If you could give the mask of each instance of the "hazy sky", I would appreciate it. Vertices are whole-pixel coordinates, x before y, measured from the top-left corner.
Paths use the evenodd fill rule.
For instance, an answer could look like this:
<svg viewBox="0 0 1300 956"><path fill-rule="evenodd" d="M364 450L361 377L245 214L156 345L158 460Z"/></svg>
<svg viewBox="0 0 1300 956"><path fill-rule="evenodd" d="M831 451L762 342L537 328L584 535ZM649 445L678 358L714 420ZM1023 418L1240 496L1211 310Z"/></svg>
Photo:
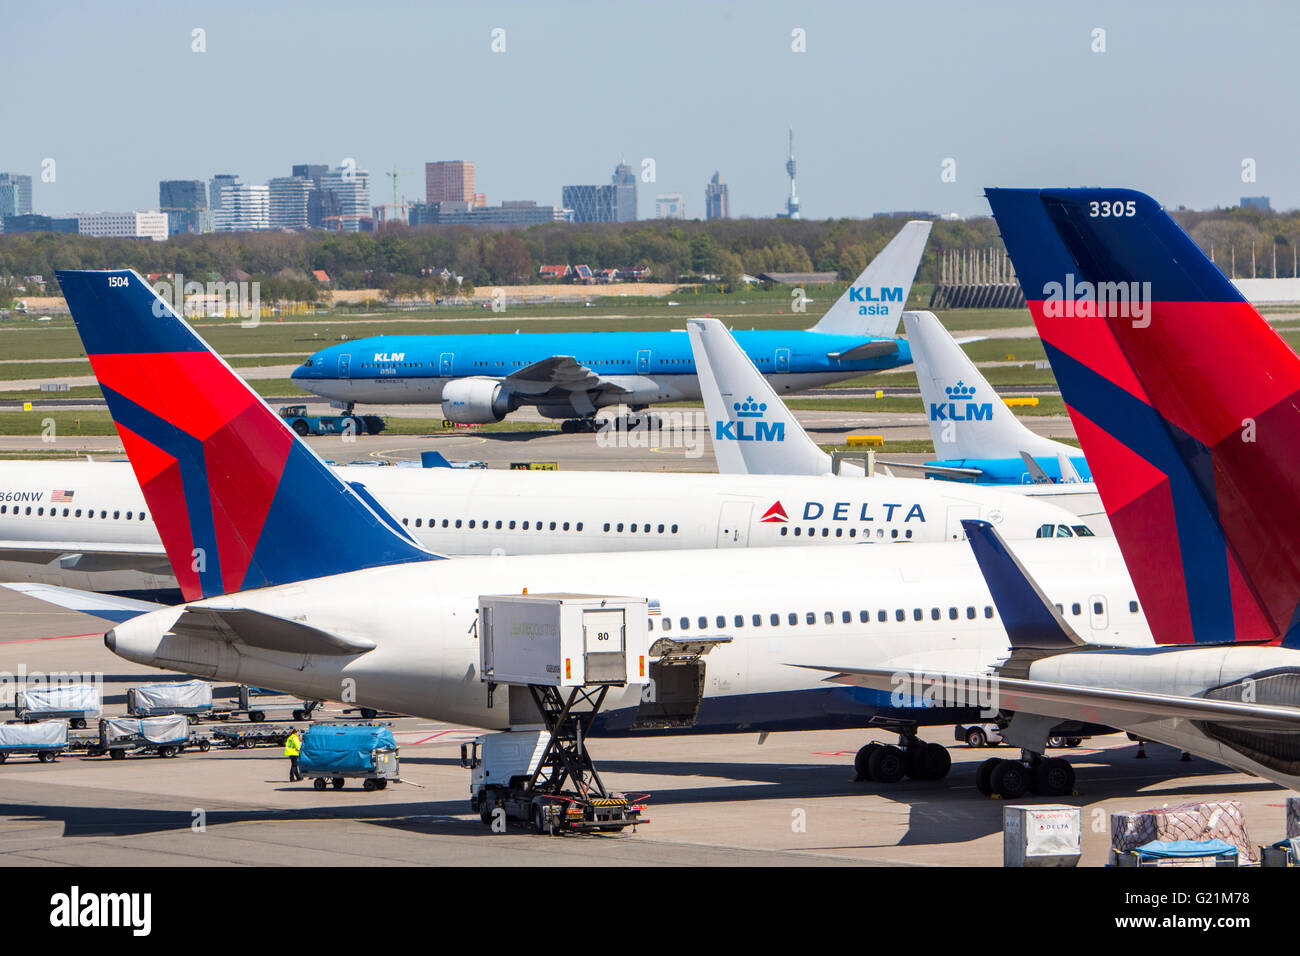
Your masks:
<svg viewBox="0 0 1300 956"><path fill-rule="evenodd" d="M901 208L983 215L985 185L1125 185L1146 190L1167 204L1201 207L1236 203L1242 195L1270 195L1275 209L1300 206L1299 5L1279 2L886 2L385 2L59 3L0 0L5 82L0 101L0 170L34 174L34 210L47 214L157 207L159 181L234 172L259 184L301 162L355 162L372 173L372 202L392 201L388 169L402 170L400 190L409 200L424 199L423 163L440 159L471 159L489 203L518 198L558 204L564 183L607 183L616 161L654 159L656 182L639 184L640 214L653 215L655 193L682 192L690 217L702 216L704 184L716 169L730 186L733 215L771 216L784 208L787 127L793 126L804 217L858 216ZM206 53L191 52L193 29L206 30ZM1242 183L1242 161L1255 159L1257 182ZM55 159L55 183L39 181L45 158ZM956 182L940 181L944 159L955 159ZM1094 28L1105 29L1106 53L1092 52ZM505 30L505 53L492 52L494 28ZM792 51L794 30L806 31L806 52Z"/></svg>

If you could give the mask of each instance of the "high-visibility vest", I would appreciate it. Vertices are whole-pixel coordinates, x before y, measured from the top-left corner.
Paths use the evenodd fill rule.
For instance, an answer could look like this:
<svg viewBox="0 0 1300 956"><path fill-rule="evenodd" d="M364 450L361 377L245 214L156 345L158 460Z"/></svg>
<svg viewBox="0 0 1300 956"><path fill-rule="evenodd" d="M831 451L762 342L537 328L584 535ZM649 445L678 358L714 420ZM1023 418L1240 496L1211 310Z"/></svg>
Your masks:
<svg viewBox="0 0 1300 956"><path fill-rule="evenodd" d="M289 758L300 755L301 744L300 739L297 733L292 733L286 740L284 750L284 755Z"/></svg>

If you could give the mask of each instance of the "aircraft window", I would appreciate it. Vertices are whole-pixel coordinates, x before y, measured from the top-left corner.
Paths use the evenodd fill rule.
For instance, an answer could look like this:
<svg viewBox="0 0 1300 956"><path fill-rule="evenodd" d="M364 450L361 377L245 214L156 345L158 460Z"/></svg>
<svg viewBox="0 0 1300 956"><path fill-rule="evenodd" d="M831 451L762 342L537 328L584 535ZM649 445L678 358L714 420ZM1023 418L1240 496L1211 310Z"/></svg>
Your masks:
<svg viewBox="0 0 1300 956"><path fill-rule="evenodd" d="M852 617L852 611L844 610L841 615L842 623L846 624L851 623Z"/></svg>
<svg viewBox="0 0 1300 956"><path fill-rule="evenodd" d="M870 612L866 610L861 610L859 613L859 619L861 623L869 623L870 617Z"/></svg>
<svg viewBox="0 0 1300 956"><path fill-rule="evenodd" d="M848 535L852 538L856 538L856 528L851 528L850 531L850 535Z"/></svg>
<svg viewBox="0 0 1300 956"><path fill-rule="evenodd" d="M146 517L146 513L142 511L139 515L139 520L143 521ZM78 510L78 514L80 513Z"/></svg>
<svg viewBox="0 0 1300 956"><path fill-rule="evenodd" d="M74 516L80 518L82 514L82 509L76 509ZM145 513L141 512L141 518L143 519Z"/></svg>
<svg viewBox="0 0 1300 956"><path fill-rule="evenodd" d="M671 630L671 617L664 617L662 623L662 630L667 631Z"/></svg>
<svg viewBox="0 0 1300 956"><path fill-rule="evenodd" d="M878 611L877 616L878 622L887 622L888 618L887 611L882 609Z"/></svg>
<svg viewBox="0 0 1300 956"><path fill-rule="evenodd" d="M919 621L923 619L923 613L922 609L918 608L913 608L913 620Z"/></svg>
<svg viewBox="0 0 1300 956"><path fill-rule="evenodd" d="M898 529L891 529L890 536L895 540L898 536Z"/></svg>
<svg viewBox="0 0 1300 956"><path fill-rule="evenodd" d="M468 524L469 529L473 529L476 527L476 523L474 519L471 519Z"/></svg>
<svg viewBox="0 0 1300 956"><path fill-rule="evenodd" d="M530 526L530 521L522 521L522 530L529 530Z"/></svg>
<svg viewBox="0 0 1300 956"><path fill-rule="evenodd" d="M539 531L543 530L543 521L535 521L534 526L535 530Z"/></svg>
<svg viewBox="0 0 1300 956"><path fill-rule="evenodd" d="M549 530L553 531L556 530L557 524L553 521L549 523Z"/></svg>
<svg viewBox="0 0 1300 956"><path fill-rule="evenodd" d="M968 606L966 610L966 615L967 619L976 619L976 609L972 606Z"/></svg>
<svg viewBox="0 0 1300 956"><path fill-rule="evenodd" d="M605 532L609 532L611 527L610 523L606 522L607 523L604 523L603 529Z"/></svg>
<svg viewBox="0 0 1300 956"><path fill-rule="evenodd" d="M0 505L0 514L4 514L7 513L7 505Z"/></svg>
<svg viewBox="0 0 1300 956"><path fill-rule="evenodd" d="M736 628L740 628L744 626L744 619L743 615L736 614L734 618L734 625Z"/></svg>
<svg viewBox="0 0 1300 956"><path fill-rule="evenodd" d="M1062 604L1058 603L1054 605L1058 613L1063 613L1064 609Z"/></svg>
<svg viewBox="0 0 1300 956"><path fill-rule="evenodd" d="M785 537L788 533L788 526L782 525L780 529L780 535Z"/></svg>
<svg viewBox="0 0 1300 956"><path fill-rule="evenodd" d="M836 537L842 537L843 535L843 528L837 528L836 531Z"/></svg>
<svg viewBox="0 0 1300 956"><path fill-rule="evenodd" d="M809 625L815 625L816 619L815 612L808 611L805 615L806 619L806 623Z"/></svg>
<svg viewBox="0 0 1300 956"><path fill-rule="evenodd" d="M708 625L706 616L700 615L698 618L698 627L701 629L707 629Z"/></svg>
<svg viewBox="0 0 1300 956"><path fill-rule="evenodd" d="M671 527L671 533L676 534L678 533L678 525L674 523Z"/></svg>
<svg viewBox="0 0 1300 956"><path fill-rule="evenodd" d="M797 625L798 615L794 612L790 612L788 615L788 623L791 627Z"/></svg>
<svg viewBox="0 0 1300 956"><path fill-rule="evenodd" d="M418 528L422 526L422 520L421 518L417 518L415 522L415 526Z"/></svg>
<svg viewBox="0 0 1300 956"><path fill-rule="evenodd" d="M900 608L895 610L895 616L896 620L901 622L906 620L906 612Z"/></svg>
<svg viewBox="0 0 1300 956"><path fill-rule="evenodd" d="M940 609L936 607L931 607L931 619L936 621L941 619L941 614Z"/></svg>
<svg viewBox="0 0 1300 956"><path fill-rule="evenodd" d="M771 626L775 627L779 626L780 618L779 614L775 613L771 613L769 618L769 622Z"/></svg>
<svg viewBox="0 0 1300 956"><path fill-rule="evenodd" d="M829 527L824 527L822 530L822 537L828 537L830 531Z"/></svg>
<svg viewBox="0 0 1300 956"><path fill-rule="evenodd" d="M1091 529L1085 525L1075 525L1071 527L1076 537L1088 537L1095 536Z"/></svg>
<svg viewBox="0 0 1300 956"><path fill-rule="evenodd" d="M1130 613L1137 613L1138 609L1138 601L1129 601L1129 607Z"/></svg>
<svg viewBox="0 0 1300 956"><path fill-rule="evenodd" d="M762 619L761 614L753 614L751 620L752 626L757 627L761 626Z"/></svg>
<svg viewBox="0 0 1300 956"><path fill-rule="evenodd" d="M1048 523L1042 525L1037 529L1035 537L1040 538L1048 538L1053 537L1056 525Z"/></svg>
<svg viewBox="0 0 1300 956"><path fill-rule="evenodd" d="M622 532L624 529L624 524L622 523L618 523L616 527L617 532Z"/></svg>
<svg viewBox="0 0 1300 956"><path fill-rule="evenodd" d="M456 519L455 522L455 527L459 529L462 525L462 519Z"/></svg>
<svg viewBox="0 0 1300 956"><path fill-rule="evenodd" d="M1073 603L1071 608L1072 614L1077 616L1081 614L1081 605L1077 602Z"/></svg>
<svg viewBox="0 0 1300 956"><path fill-rule="evenodd" d="M909 539L913 537L913 532L911 529L907 529L904 534L905 538Z"/></svg>
<svg viewBox="0 0 1300 956"><path fill-rule="evenodd" d="M563 522L562 529L564 531L569 531L570 527L570 523L566 521L567 522Z"/></svg>
<svg viewBox="0 0 1300 956"><path fill-rule="evenodd" d="M957 608L950 606L948 610L948 616L950 620L957 620L959 616Z"/></svg>
<svg viewBox="0 0 1300 956"><path fill-rule="evenodd" d="M1104 609L1103 602L1099 601L1095 601L1093 604L1093 614L1099 615L1103 613Z"/></svg>
<svg viewBox="0 0 1300 956"><path fill-rule="evenodd" d="M716 628L722 629L726 627L725 620L726 620L724 615L718 615L716 618Z"/></svg>
<svg viewBox="0 0 1300 956"><path fill-rule="evenodd" d="M400 520L402 520L402 524L405 526L409 526L409 519L405 517L404 517Z"/></svg>
<svg viewBox="0 0 1300 956"><path fill-rule="evenodd" d="M800 536L802 532L802 528L797 526L796 526L794 530L795 536Z"/></svg>
<svg viewBox="0 0 1300 956"><path fill-rule="evenodd" d="M1061 538L1072 537L1073 534L1069 527L1065 525L1058 525L1056 529L1056 537Z"/></svg>
<svg viewBox="0 0 1300 956"><path fill-rule="evenodd" d="M129 511L126 514L126 519L129 520L132 518L133 512ZM67 516L69 510L65 508L63 512L64 516Z"/></svg>
<svg viewBox="0 0 1300 956"><path fill-rule="evenodd" d="M448 519L442 519L442 526L443 528L447 528L449 523Z"/></svg>
<svg viewBox="0 0 1300 956"><path fill-rule="evenodd" d="M113 516L114 521L119 519L120 512L118 511L114 511Z"/></svg>
<svg viewBox="0 0 1300 956"><path fill-rule="evenodd" d="M651 524L647 523L643 525L643 533L647 533L647 534L651 533L652 529Z"/></svg>
<svg viewBox="0 0 1300 956"><path fill-rule="evenodd" d="M665 530L665 525L660 523L657 527L657 533L663 534Z"/></svg>
<svg viewBox="0 0 1300 956"><path fill-rule="evenodd" d="M40 507L39 509L38 507L38 516L43 516L44 512L44 508Z"/></svg>
<svg viewBox="0 0 1300 956"><path fill-rule="evenodd" d="M577 522L575 528L576 532L583 532L583 522Z"/></svg>
<svg viewBox="0 0 1300 956"><path fill-rule="evenodd" d="M630 527L630 532L635 533L637 530L638 525L636 523L632 523Z"/></svg>
<svg viewBox="0 0 1300 956"><path fill-rule="evenodd" d="M825 624L829 625L834 623L834 613L830 611L825 611L823 618Z"/></svg>
<svg viewBox="0 0 1300 956"><path fill-rule="evenodd" d="M681 630L688 630L690 625L689 624L689 618L682 616L679 622Z"/></svg>
<svg viewBox="0 0 1300 956"><path fill-rule="evenodd" d="M877 538L883 538L884 534L884 528L879 528L876 533Z"/></svg>
<svg viewBox="0 0 1300 956"><path fill-rule="evenodd" d="M992 606L984 606L984 616L987 620L993 618L994 614L994 610Z"/></svg>
<svg viewBox="0 0 1300 956"><path fill-rule="evenodd" d="M495 523L495 529L499 530L503 528L503 524L501 520L497 520Z"/></svg>

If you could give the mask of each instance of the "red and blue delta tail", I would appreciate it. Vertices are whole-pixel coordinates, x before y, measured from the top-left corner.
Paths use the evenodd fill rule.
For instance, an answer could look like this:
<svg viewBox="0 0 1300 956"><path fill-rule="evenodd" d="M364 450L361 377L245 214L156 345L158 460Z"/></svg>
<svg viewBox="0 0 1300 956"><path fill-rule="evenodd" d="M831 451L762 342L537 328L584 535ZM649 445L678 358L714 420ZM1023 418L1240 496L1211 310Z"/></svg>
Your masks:
<svg viewBox="0 0 1300 956"><path fill-rule="evenodd" d="M988 198L1157 642L1264 641L1300 647L1300 415L1300 359L1155 201L1140 192L1114 189L989 189Z"/></svg>
<svg viewBox="0 0 1300 956"><path fill-rule="evenodd" d="M352 492L134 271L58 271L58 279L185 598L189 600L349 571L437 557L388 525L383 515Z"/></svg>

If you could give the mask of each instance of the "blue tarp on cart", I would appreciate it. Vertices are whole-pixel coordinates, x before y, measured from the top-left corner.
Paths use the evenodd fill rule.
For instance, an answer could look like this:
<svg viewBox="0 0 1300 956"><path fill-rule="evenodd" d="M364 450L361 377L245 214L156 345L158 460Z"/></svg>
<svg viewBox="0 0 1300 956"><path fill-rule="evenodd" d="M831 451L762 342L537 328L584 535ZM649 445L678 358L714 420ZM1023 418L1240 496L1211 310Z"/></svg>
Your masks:
<svg viewBox="0 0 1300 956"><path fill-rule="evenodd" d="M372 753L377 750L397 748L390 728L375 726L333 726L313 725L304 734L299 767L304 773L319 772L376 772Z"/></svg>
<svg viewBox="0 0 1300 956"><path fill-rule="evenodd" d="M1140 856L1148 858L1181 858L1215 856L1235 857L1238 852L1236 847L1221 840L1216 839L1201 841L1152 841L1136 848L1135 852Z"/></svg>

